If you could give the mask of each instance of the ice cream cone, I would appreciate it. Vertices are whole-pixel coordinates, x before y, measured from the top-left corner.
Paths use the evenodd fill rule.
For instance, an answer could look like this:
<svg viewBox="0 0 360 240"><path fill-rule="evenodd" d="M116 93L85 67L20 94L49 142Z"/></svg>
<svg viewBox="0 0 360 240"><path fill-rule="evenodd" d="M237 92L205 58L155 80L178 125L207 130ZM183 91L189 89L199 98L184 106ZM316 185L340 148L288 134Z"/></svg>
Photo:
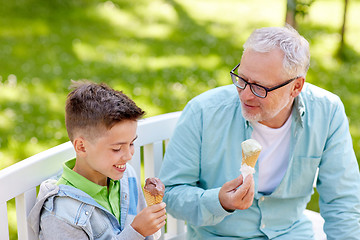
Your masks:
<svg viewBox="0 0 360 240"><path fill-rule="evenodd" d="M242 174L244 179L245 179L247 175L255 173L255 169L254 169L259 156L262 149L261 145L255 140L253 139L249 139L241 143L242 151L242 162L240 170Z"/></svg>
<svg viewBox="0 0 360 240"><path fill-rule="evenodd" d="M251 155L245 155L243 150L242 152L242 158L243 156L242 164L246 164L251 167L254 168L260 154L261 151L262 150L251 153Z"/></svg>
<svg viewBox="0 0 360 240"><path fill-rule="evenodd" d="M156 178L147 178L146 181L144 188L143 187L144 192L144 196L148 206L151 206L158 203L162 202L163 197L165 188L163 183L162 183L160 179Z"/></svg>
<svg viewBox="0 0 360 240"><path fill-rule="evenodd" d="M161 202L162 202L163 196L161 195L152 195L151 192L148 191L144 189L144 195L146 202L148 206L153 206L151 205L157 204Z"/></svg>

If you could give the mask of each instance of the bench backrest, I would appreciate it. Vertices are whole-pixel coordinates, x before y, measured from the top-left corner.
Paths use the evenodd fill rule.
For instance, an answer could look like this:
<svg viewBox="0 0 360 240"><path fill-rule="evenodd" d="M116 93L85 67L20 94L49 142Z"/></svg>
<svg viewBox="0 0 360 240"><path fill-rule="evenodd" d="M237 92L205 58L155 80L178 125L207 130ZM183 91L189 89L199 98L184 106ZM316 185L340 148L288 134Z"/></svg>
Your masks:
<svg viewBox="0 0 360 240"><path fill-rule="evenodd" d="M36 199L36 188L42 181L60 174L62 167L62 163L75 157L75 153L70 141L30 157L11 166L0 171L0 239L3 240L9 239L9 234L7 202L15 197L18 239L23 240L30 240L35 239L27 224L27 217ZM135 143L135 153L130 163L135 169L139 178L144 179L148 177L158 176L163 157L168 141L172 135L175 126L181 112L175 112L152 117L139 121L137 134L138 138ZM184 221L177 220L168 215L166 231L162 229L163 233L161 239L183 239L186 229Z"/></svg>

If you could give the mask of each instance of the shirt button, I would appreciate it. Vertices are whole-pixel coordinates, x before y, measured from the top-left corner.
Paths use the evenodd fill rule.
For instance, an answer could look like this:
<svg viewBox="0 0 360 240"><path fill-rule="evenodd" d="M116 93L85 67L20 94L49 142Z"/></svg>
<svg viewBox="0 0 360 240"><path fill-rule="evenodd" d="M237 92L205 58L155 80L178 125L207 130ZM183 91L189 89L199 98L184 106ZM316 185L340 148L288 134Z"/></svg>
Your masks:
<svg viewBox="0 0 360 240"><path fill-rule="evenodd" d="M262 224L261 227L263 229L267 226L264 224Z"/></svg>
<svg viewBox="0 0 360 240"><path fill-rule="evenodd" d="M264 195L263 197L260 198L260 201L264 201L265 199Z"/></svg>
<svg viewBox="0 0 360 240"><path fill-rule="evenodd" d="M127 200L127 194L125 194L124 197L125 200Z"/></svg>
<svg viewBox="0 0 360 240"><path fill-rule="evenodd" d="M84 213L87 215L90 213L87 211Z"/></svg>

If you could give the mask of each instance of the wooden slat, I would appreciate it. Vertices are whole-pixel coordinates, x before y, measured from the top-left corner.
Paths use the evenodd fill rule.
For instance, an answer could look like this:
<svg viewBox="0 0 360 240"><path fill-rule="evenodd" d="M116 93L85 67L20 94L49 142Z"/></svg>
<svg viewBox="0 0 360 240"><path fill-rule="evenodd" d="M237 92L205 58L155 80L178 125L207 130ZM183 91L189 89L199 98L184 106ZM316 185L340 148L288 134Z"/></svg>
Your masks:
<svg viewBox="0 0 360 240"><path fill-rule="evenodd" d="M23 194L20 195L15 198L16 204L17 226L18 235L18 239L31 240L36 238L31 234L33 233L29 228L27 222L27 217L32 207L35 203L36 199L36 188L33 188Z"/></svg>
<svg viewBox="0 0 360 240"><path fill-rule="evenodd" d="M3 240L9 240L9 235L8 222L7 209L7 205L5 201L5 203L1 202L0 205L0 239Z"/></svg>
<svg viewBox="0 0 360 240"><path fill-rule="evenodd" d="M314 236L316 240L325 240L327 239L326 235L323 230L324 220L320 214L320 213L315 212L310 210L305 209L304 212L304 213L311 221L313 226Z"/></svg>
<svg viewBox="0 0 360 240"><path fill-rule="evenodd" d="M177 234L177 226L176 222L177 220L169 214L167 214L167 233L169 236L173 236Z"/></svg>
<svg viewBox="0 0 360 240"><path fill-rule="evenodd" d="M176 219L169 214L167 216L167 232L169 235L170 236L174 236L179 235L186 232L186 226L184 221Z"/></svg>
<svg viewBox="0 0 360 240"><path fill-rule="evenodd" d="M313 188L316 188L317 180L318 180L319 168L317 168L313 183Z"/></svg>
<svg viewBox="0 0 360 240"><path fill-rule="evenodd" d="M155 175L154 155L154 145L152 144L146 144L144 147L144 171L145 179L150 177L154 177Z"/></svg>
<svg viewBox="0 0 360 240"><path fill-rule="evenodd" d="M144 146L144 158L145 156L144 162L145 174L145 178L150 177L158 177L159 175L160 170L162 162L163 154L163 146L162 141L157 141L152 144L148 144Z"/></svg>
<svg viewBox="0 0 360 240"><path fill-rule="evenodd" d="M166 139L164 140L165 150L166 150L168 146L170 139Z"/></svg>
<svg viewBox="0 0 360 240"><path fill-rule="evenodd" d="M28 234L26 220L26 210L25 193L20 195L15 198L16 206L17 226L18 238L21 239L28 240Z"/></svg>
<svg viewBox="0 0 360 240"><path fill-rule="evenodd" d="M163 140L154 142L153 147L154 145L154 175L155 177L159 177L159 175L163 159L163 155L164 151L163 146Z"/></svg>
<svg viewBox="0 0 360 240"><path fill-rule="evenodd" d="M177 234L182 235L180 234L186 233L186 225L184 221L182 220L177 220Z"/></svg>
<svg viewBox="0 0 360 240"><path fill-rule="evenodd" d="M161 235L159 239L160 240L164 240L165 238L164 239L165 233L165 226L161 228Z"/></svg>
<svg viewBox="0 0 360 240"><path fill-rule="evenodd" d="M135 169L137 176L137 177L140 182L141 176L141 159L140 146L135 146L135 151L131 161L128 163Z"/></svg>
<svg viewBox="0 0 360 240"><path fill-rule="evenodd" d="M183 233L175 236L169 235L171 234L166 234L164 239L167 240L185 240L186 238L186 233Z"/></svg>
<svg viewBox="0 0 360 240"><path fill-rule="evenodd" d="M144 146L144 156L145 176L148 177L158 177L159 175L160 170L162 162L163 154L163 146L162 141L157 141L152 144L148 144Z"/></svg>

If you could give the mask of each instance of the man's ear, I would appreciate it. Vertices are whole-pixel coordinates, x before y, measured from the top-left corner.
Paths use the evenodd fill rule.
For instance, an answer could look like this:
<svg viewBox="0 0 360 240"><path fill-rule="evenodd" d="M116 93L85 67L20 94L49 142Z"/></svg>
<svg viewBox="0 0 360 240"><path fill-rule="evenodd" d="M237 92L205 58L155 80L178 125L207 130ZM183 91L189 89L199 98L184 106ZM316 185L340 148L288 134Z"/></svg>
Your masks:
<svg viewBox="0 0 360 240"><path fill-rule="evenodd" d="M291 96L295 98L296 97L299 95L304 85L305 79L304 77L301 77L297 78L294 82L293 88L291 94Z"/></svg>
<svg viewBox="0 0 360 240"><path fill-rule="evenodd" d="M78 137L74 139L73 144L75 151L77 155L82 156L86 155L86 141L85 139L81 137Z"/></svg>

